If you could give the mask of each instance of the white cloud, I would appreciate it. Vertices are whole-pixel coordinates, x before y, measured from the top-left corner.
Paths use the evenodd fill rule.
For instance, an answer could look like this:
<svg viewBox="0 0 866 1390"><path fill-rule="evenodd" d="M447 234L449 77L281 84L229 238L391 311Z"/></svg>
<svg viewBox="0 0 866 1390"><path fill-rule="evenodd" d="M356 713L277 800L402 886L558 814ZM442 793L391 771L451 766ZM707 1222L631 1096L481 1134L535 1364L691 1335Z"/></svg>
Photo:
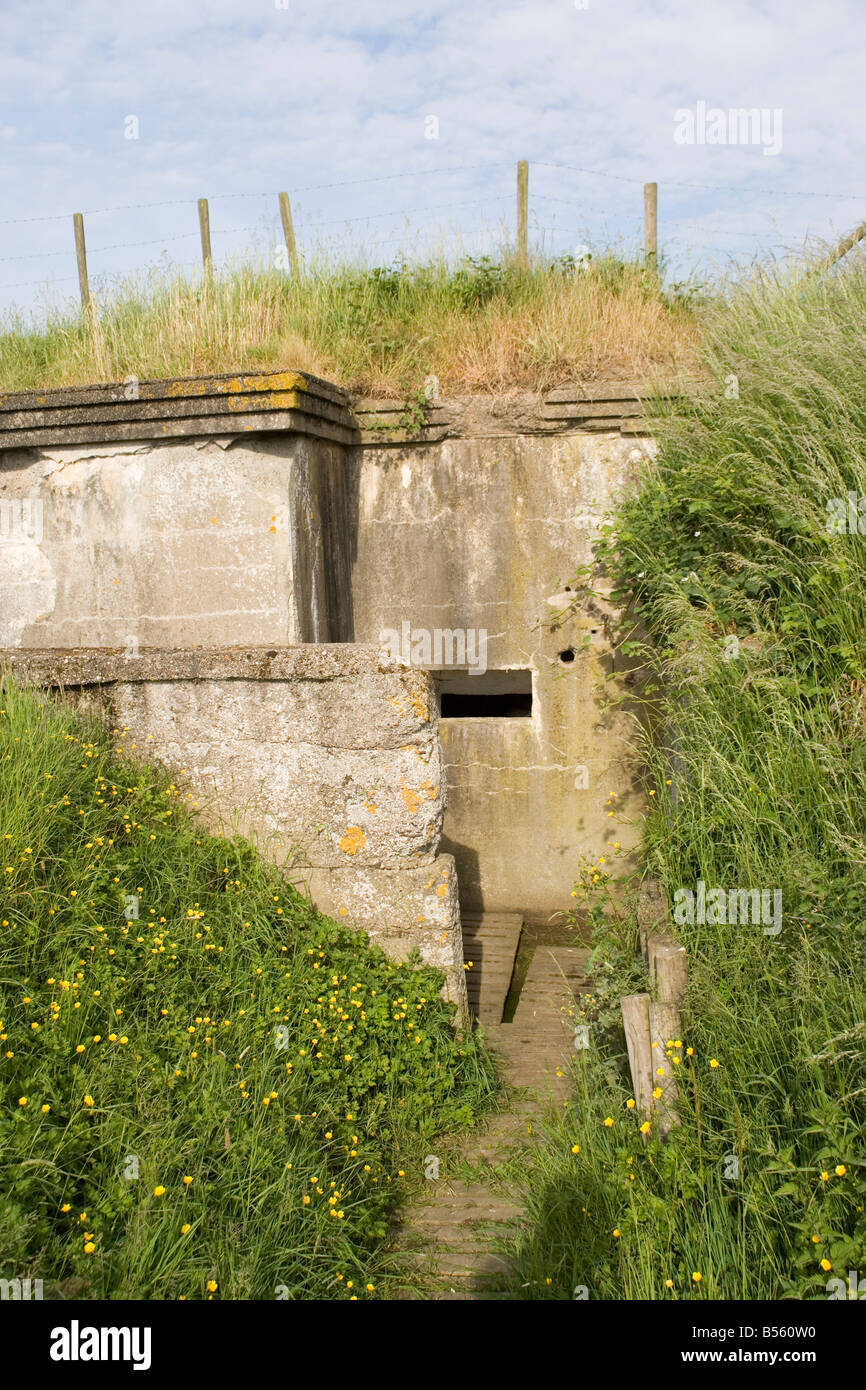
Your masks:
<svg viewBox="0 0 866 1390"><path fill-rule="evenodd" d="M466 205L438 218L471 230L510 211L516 158L530 158L533 224L560 228L562 247L605 229L632 238L640 227L642 181L659 181L661 243L751 250L765 228L774 243L796 244L807 230L845 229L862 215L866 189L848 185L858 165L863 112L861 64L866 13L857 0L828 0L820 7L779 0L734 0L724 6L695 6L691 0L590 0L589 10L576 10L572 0L414 0L408 12L405 0L291 0L284 11L268 0L125 0L88 0L36 9L22 0L5 0L0 65L0 177L7 195L0 221L186 198L190 204L87 216L92 272L132 270L160 253L159 239L195 231L195 197L210 195L216 255L242 248L248 234L226 232L274 218L276 191L291 190L300 225L458 201ZM674 110L701 101L720 106L782 108L784 151L772 160L753 147L678 146L673 142ZM71 224L65 220L0 225L0 286L65 274L74 293ZM0 304L33 302L39 286L26 285L18 291L0 288ZM545 162L600 169L617 179L543 167ZM140 139L124 140L124 118L139 117ZM219 195L271 190L271 198L223 200ZM424 117L439 119L439 140L424 139ZM490 167L452 175L431 172L455 164ZM178 255L195 255L195 238L174 244ZM360 184L349 181L401 173L391 182ZM816 196L823 192L863 193L863 200ZM152 239L155 248L101 249ZM307 193L294 190L330 182L346 186ZM811 197L785 198L777 190L810 190Z"/></svg>

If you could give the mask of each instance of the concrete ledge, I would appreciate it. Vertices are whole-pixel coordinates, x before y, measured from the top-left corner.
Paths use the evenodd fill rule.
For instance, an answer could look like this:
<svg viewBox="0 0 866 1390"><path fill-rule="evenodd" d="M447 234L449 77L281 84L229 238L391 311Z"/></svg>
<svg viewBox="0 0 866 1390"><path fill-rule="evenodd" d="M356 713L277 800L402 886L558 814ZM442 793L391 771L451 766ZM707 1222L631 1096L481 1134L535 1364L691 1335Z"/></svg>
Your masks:
<svg viewBox="0 0 866 1390"><path fill-rule="evenodd" d="M423 418L409 425L407 417L420 411L396 399L360 398L353 404L363 445L376 447L434 443L450 439L566 434L585 431L628 434L648 433L647 404L651 393L647 382L577 382L542 392L510 391L501 395L490 394L439 398L423 408ZM701 384L690 378L679 382L663 382L653 387L654 392L667 399L697 392Z"/></svg>
<svg viewBox="0 0 866 1390"><path fill-rule="evenodd" d="M399 674L407 678L411 700L427 689L424 673L410 670L392 660L385 649L363 644L337 643L284 646L234 646L166 649L141 647L135 656L120 648L0 648L0 665L9 665L23 680L46 687L98 685L111 682L214 681L248 680L265 681L311 680L328 681L348 676Z"/></svg>
<svg viewBox="0 0 866 1390"><path fill-rule="evenodd" d="M0 394L0 449L215 434L286 431L350 445L359 439L357 425L348 408L348 394L332 384L300 371L259 374L234 374L145 382L132 378L121 384L45 391Z"/></svg>

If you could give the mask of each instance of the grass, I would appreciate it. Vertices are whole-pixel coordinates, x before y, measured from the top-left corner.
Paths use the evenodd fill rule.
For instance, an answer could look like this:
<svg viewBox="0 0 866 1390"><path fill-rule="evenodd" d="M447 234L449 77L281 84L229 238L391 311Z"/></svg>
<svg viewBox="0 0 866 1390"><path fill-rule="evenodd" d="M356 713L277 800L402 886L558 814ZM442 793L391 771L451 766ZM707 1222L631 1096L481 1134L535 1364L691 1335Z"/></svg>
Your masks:
<svg viewBox="0 0 866 1390"><path fill-rule="evenodd" d="M0 390L13 391L124 380L127 376L149 379L246 370L302 369L361 393L408 398L435 375L442 393L540 389L581 377L632 377L688 366L698 341L693 288L682 284L668 292L638 265L607 254L576 267L570 257L536 261L522 271L505 252L500 258L467 257L456 263L444 257L367 269L317 258L303 264L297 277L248 264L204 281L157 273L123 282L101 297L93 319L77 311L53 312L37 327L12 318L0 327Z"/></svg>
<svg viewBox="0 0 866 1390"><path fill-rule="evenodd" d="M656 703L656 739L644 740L647 762L646 864L672 895L701 879L709 887L782 890L782 931L775 936L754 925L683 921L676 929L689 957L690 980L680 1048L668 1049L679 1082L681 1125L663 1145L653 1129L644 1145L631 1099L617 1004L621 994L647 987L637 951L633 897L595 902L595 997L588 1005L592 1044L577 1069L575 1100L548 1124L527 1198L528 1222L516 1246L520 1284L533 1282L553 1298L732 1299L844 1297L849 1270L866 1270L866 669L866 539L858 526L857 500L866 492L866 273L860 268L826 280L758 274L706 320L705 366L716 388L657 421L660 452L636 496L626 502L598 560L633 599L625 636L638 643L656 672L643 693ZM847 519L849 493L854 496L853 529L829 529L837 513Z"/></svg>
<svg viewBox="0 0 866 1390"><path fill-rule="evenodd" d="M405 1192L418 1182L433 1135L466 1127L488 1102L493 1086L490 1064L471 1038L456 1037L435 969L391 962L364 938L321 916L242 840L207 835L183 807L168 776L123 757L106 727L18 686L8 675L0 690L0 1277L39 1278L57 1296L97 1298L349 1299L382 1297L405 1279L389 1244L389 1223Z"/></svg>

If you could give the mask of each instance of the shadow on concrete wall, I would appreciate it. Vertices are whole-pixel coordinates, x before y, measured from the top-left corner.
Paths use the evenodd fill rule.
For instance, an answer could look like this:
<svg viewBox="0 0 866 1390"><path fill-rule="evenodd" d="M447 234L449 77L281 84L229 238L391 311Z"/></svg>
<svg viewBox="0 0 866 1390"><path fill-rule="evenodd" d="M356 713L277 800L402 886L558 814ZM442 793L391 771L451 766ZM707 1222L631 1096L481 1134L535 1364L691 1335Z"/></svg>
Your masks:
<svg viewBox="0 0 866 1390"><path fill-rule="evenodd" d="M461 910L477 912L484 910L483 894L481 888L480 861L478 850L467 845L456 842L443 835L439 848L440 853L453 855L456 863L459 897Z"/></svg>

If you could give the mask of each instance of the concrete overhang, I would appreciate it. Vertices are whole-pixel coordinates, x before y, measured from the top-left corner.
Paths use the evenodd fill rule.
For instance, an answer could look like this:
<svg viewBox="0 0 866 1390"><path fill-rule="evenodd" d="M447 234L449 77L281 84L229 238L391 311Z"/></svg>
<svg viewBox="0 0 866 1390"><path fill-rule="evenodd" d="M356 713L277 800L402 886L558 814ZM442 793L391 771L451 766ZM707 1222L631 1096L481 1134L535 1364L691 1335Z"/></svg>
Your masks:
<svg viewBox="0 0 866 1390"><path fill-rule="evenodd" d="M350 408L348 393L328 382L297 370L262 374L232 374L140 382L135 377L115 384L0 394L0 449L164 439L179 437L286 431L348 445L360 442L359 426Z"/></svg>

